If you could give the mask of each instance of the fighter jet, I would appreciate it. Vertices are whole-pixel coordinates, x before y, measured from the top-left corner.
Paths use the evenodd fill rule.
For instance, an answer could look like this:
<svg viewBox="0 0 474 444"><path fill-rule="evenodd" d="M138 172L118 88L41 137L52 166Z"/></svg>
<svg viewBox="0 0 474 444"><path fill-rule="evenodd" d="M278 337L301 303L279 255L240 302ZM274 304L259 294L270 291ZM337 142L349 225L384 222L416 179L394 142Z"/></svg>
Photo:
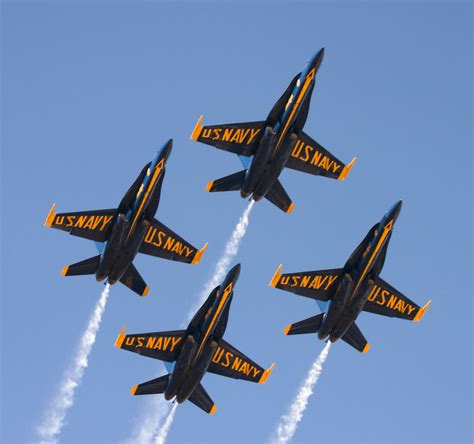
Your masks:
<svg viewBox="0 0 474 444"><path fill-rule="evenodd" d="M242 198L251 196L256 202L264 197L285 212L290 213L295 207L278 178L285 167L311 174L335 179L344 180L355 162L355 157L347 166L304 132L303 128L307 119L312 94L315 84L316 75L323 59L324 47L308 62L303 72L296 75L286 90L273 107L265 121L203 126L201 115L191 135L192 139L238 155L241 159L245 169L225 177L209 182L207 186L207 192L230 191L240 191Z"/></svg>
<svg viewBox="0 0 474 444"><path fill-rule="evenodd" d="M124 326L114 346L169 363L175 363L169 374L135 386L131 390L131 395L163 394L166 400L175 399L178 404L188 400L209 414L215 413L216 406L203 387L201 381L207 371L209 372L236 379L240 379L263 384L268 378L275 364L265 370L223 339L227 324L235 285L240 273L240 263L229 271L222 284L214 289L190 322L186 330L171 331L126 335Z"/></svg>
<svg viewBox="0 0 474 444"><path fill-rule="evenodd" d="M101 254L63 268L61 272L63 276L70 276L94 274L99 282L105 279L111 285L119 281L141 296L146 296L149 288L132 263L138 252L170 260L194 264L198 263L208 244L199 250L154 218L160 200L162 184L164 179L166 163L172 149L172 138L158 151L152 162L146 164L138 177L126 193L117 208L111 209L63 213L56 214L54 203L45 221L45 226L59 229L68 232L72 235L95 241Z"/></svg>
<svg viewBox="0 0 474 444"><path fill-rule="evenodd" d="M282 274L280 265L269 285L284 290L316 300L323 313L286 327L284 333L288 335L317 333L320 340L327 338L332 342L341 339L359 351L366 353L370 347L355 322L361 311L414 321L420 321L432 301L430 301L422 308L379 277L384 264L394 224L401 209L402 202L398 201L384 216L381 221L373 226L364 239L352 254L342 269L334 269Z"/></svg>

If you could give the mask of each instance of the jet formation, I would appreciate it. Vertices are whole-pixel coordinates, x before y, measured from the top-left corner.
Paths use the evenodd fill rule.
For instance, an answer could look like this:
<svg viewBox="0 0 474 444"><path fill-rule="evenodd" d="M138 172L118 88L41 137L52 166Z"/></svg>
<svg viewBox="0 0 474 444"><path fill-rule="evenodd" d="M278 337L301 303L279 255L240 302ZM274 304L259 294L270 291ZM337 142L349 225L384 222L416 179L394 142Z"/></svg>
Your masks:
<svg viewBox="0 0 474 444"><path fill-rule="evenodd" d="M99 210L63 213L55 213L54 203L45 221L45 226L65 231L72 235L95 241L101 254L65 267L61 271L63 276L89 275L94 274L98 282L105 280L111 285L120 282L142 297L147 295L149 288L135 267L132 263L137 253L141 253L165 259L192 264L198 263L208 244L200 250L197 249L155 218L160 200L162 186L166 170L166 163L171 152L173 143L171 139L162 146L151 162L147 163L120 202L118 208Z"/></svg>
<svg viewBox="0 0 474 444"><path fill-rule="evenodd" d="M323 312L307 319L287 326L283 332L288 335L316 333L321 340L328 338L332 342L341 339L359 351L366 353L370 346L355 322L360 313L364 311L384 316L393 317L414 321L420 321L432 301L430 301L422 308L379 277L384 264L394 225L401 210L402 202L400 201L385 214L381 220L373 226L342 268L281 274L282 265L280 265L271 281L270 286L316 300Z"/></svg>
<svg viewBox="0 0 474 444"><path fill-rule="evenodd" d="M228 321L230 308L234 293L234 288L240 273L240 263L229 271L222 284L216 287L192 319L186 330L180 330L126 335L124 326L117 339L115 346L148 357L175 364L171 373L135 386L131 390L132 395L163 394L166 400L175 399L178 404L188 400L209 414L214 414L216 406L200 382L207 372L236 379L241 379L258 383L265 383L273 368L274 364L267 370L264 369L223 339Z"/></svg>
<svg viewBox="0 0 474 444"><path fill-rule="evenodd" d="M293 210L294 205L278 178L285 167L307 173L340 180L345 180L355 161L355 157L347 166L303 131L309 110L312 93L316 82L316 75L324 57L324 47L307 63L304 70L295 76L283 94L272 108L265 121L261 121L204 126L200 117L191 135L191 139L236 154L240 157L245 168L238 172L210 182L207 186L207 192L239 191L243 198L252 197L256 202L264 197L283 211L289 213Z"/></svg>

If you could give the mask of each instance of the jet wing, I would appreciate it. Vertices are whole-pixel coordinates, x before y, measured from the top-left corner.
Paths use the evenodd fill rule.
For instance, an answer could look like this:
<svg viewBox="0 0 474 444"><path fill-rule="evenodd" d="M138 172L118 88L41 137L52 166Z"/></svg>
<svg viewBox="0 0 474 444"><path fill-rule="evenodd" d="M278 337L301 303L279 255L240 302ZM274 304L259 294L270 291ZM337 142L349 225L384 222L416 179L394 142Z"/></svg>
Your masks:
<svg viewBox="0 0 474 444"><path fill-rule="evenodd" d="M221 339L207 371L216 374L236 379L243 379L251 382L262 383L266 382L267 379L273 369L274 363L269 369L265 370L249 358L222 339Z"/></svg>
<svg viewBox="0 0 474 444"><path fill-rule="evenodd" d="M115 342L115 346L141 355L160 360L170 362L174 362L177 358L181 349L183 339L185 334L185 330L169 331L127 335L125 333L125 327L123 327Z"/></svg>
<svg viewBox="0 0 474 444"><path fill-rule="evenodd" d="M280 273L282 265L280 265L269 285L273 287L287 291L310 298L321 301L328 301L333 293L332 291L337 284L338 278L343 269L333 269L312 271L282 274Z"/></svg>
<svg viewBox="0 0 474 444"><path fill-rule="evenodd" d="M303 172L315 175L319 175L335 179L344 180L355 162L355 157L347 166L343 163L317 142L301 131L297 134L298 139L294 148L287 162L286 167Z"/></svg>
<svg viewBox="0 0 474 444"><path fill-rule="evenodd" d="M377 278L369 296L364 306L363 310L372 313L389 317L394 317L414 321L420 321L431 303L431 300L422 308L401 293L389 284L380 278Z"/></svg>
<svg viewBox="0 0 474 444"><path fill-rule="evenodd" d="M55 205L54 203L44 223L45 226L62 230L68 232L72 235L98 242L105 242L109 237L117 209L112 209L98 210L64 213L54 213Z"/></svg>
<svg viewBox="0 0 474 444"><path fill-rule="evenodd" d="M156 219L152 219L150 226L146 234L143 242L139 250L140 253L146 254L170 260L194 264L198 263L207 246L207 244L200 250L197 249L166 226Z"/></svg>
<svg viewBox="0 0 474 444"><path fill-rule="evenodd" d="M201 115L191 135L191 139L200 142L213 146L219 149L243 156L249 156L253 155L264 130L265 122L261 121L205 126L201 125L202 117Z"/></svg>

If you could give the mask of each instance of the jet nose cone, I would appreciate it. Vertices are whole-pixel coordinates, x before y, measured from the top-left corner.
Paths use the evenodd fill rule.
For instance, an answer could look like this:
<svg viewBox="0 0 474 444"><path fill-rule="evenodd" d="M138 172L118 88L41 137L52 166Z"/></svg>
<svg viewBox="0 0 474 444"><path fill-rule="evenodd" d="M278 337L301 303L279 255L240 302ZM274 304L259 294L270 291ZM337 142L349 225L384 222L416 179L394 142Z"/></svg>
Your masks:
<svg viewBox="0 0 474 444"><path fill-rule="evenodd" d="M319 68L323 60L324 56L325 49L324 47L319 50L319 52L314 56L313 60L313 63L312 63L316 70L316 72Z"/></svg>
<svg viewBox="0 0 474 444"><path fill-rule="evenodd" d="M241 266L241 265L242 264L238 263L228 272L226 280L236 282L240 274Z"/></svg>
<svg viewBox="0 0 474 444"><path fill-rule="evenodd" d="M402 200L400 200L389 210L388 215L388 217L395 220L398 216L401 210L402 204Z"/></svg>
<svg viewBox="0 0 474 444"><path fill-rule="evenodd" d="M169 139L162 147L160 151L160 156L159 154L160 159L162 158L166 159L164 160L166 161L170 154L172 150L173 144L173 139Z"/></svg>

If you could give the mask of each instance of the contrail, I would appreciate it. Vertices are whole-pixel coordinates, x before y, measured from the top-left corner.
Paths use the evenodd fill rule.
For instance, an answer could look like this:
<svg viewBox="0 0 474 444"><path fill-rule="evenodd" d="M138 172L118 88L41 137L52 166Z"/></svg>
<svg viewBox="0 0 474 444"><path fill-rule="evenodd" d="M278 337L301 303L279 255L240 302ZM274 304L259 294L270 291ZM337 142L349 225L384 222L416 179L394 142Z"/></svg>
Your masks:
<svg viewBox="0 0 474 444"><path fill-rule="evenodd" d="M231 263L238 251L242 240L246 233L248 226L250 213L254 205L255 201L251 200L242 214L229 239L225 247L224 253L218 261L213 275L209 281L205 285L200 295L199 299L188 314L187 319L189 321L197 310L204 302L215 287L221 283L226 274Z"/></svg>
<svg viewBox="0 0 474 444"><path fill-rule="evenodd" d="M166 441L166 439L173 421L178 404L176 402L171 409L164 423L155 439L155 444L164 444Z"/></svg>
<svg viewBox="0 0 474 444"><path fill-rule="evenodd" d="M189 322L197 310L204 302L214 288L221 283L227 272L231 262L235 257L239 249L242 240L246 233L248 226L250 213L254 205L255 201L251 200L242 214L229 239L226 244L223 254L218 261L211 279L206 283L200 294L199 299L187 316L187 322ZM140 422L140 427L131 442L150 443L154 435L156 443L164 444L168 431L172 424L174 417L174 413L177 404L169 411L169 404L162 397L157 404L146 411L152 411L147 418ZM169 412L167 417L162 426L160 423L168 410Z"/></svg>
<svg viewBox="0 0 474 444"><path fill-rule="evenodd" d="M318 381L322 371L322 367L328 355L331 342L329 340L311 367L306 378L303 382L287 414L282 416L276 432L276 437L273 441L274 443L285 444L289 442L293 437L298 424L302 418L308 402L309 397L312 395L314 387Z"/></svg>
<svg viewBox="0 0 474 444"><path fill-rule="evenodd" d="M59 390L49 409L42 423L37 430L39 437L43 443L56 443L64 425L66 416L69 409L73 405L76 388L80 385L86 368L88 365L88 357L95 342L96 338L109 294L109 290L110 286L107 284L102 292L98 301L90 317L86 328L82 336L74 357L71 367L66 372L60 385Z"/></svg>

